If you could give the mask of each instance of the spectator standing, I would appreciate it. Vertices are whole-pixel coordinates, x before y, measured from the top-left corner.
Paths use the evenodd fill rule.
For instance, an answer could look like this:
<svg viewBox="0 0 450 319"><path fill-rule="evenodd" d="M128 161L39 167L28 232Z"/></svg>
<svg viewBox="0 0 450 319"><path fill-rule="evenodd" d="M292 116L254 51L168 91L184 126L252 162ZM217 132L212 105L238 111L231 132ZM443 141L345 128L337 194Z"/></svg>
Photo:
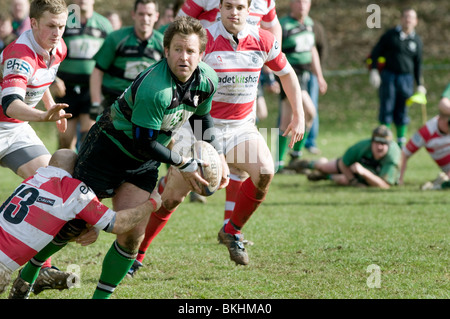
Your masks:
<svg viewBox="0 0 450 319"><path fill-rule="evenodd" d="M20 36L24 31L29 30L31 26L29 14L30 10L30 4L29 0L12 0L11 5L11 10L13 19L12 23L13 31L16 36Z"/></svg>
<svg viewBox="0 0 450 319"><path fill-rule="evenodd" d="M406 106L406 101L414 92L414 79L417 85L417 92L426 94L426 90L423 84L422 73L422 56L423 44L421 38L415 31L418 21L417 14L414 9L409 8L402 10L401 15L400 24L384 33L374 47L370 56L371 61L369 82L375 87L379 89L380 108L379 109L379 122L389 127L394 124L396 128L397 141L401 148L405 143L407 138L407 132L409 121L408 110ZM377 63L379 57L385 57L385 64L380 74Z"/></svg>

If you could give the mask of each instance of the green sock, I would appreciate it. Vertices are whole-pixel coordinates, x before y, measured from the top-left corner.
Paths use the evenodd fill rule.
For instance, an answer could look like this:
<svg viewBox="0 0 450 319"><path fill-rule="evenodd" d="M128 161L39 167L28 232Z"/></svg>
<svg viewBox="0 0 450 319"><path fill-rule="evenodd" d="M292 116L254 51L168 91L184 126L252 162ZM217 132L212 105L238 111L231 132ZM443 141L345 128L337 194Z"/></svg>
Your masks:
<svg viewBox="0 0 450 319"><path fill-rule="evenodd" d="M100 276L99 282L93 296L93 299L109 299L116 288L127 274L136 257L136 254L127 252L115 241L104 258L102 268L102 272Z"/></svg>
<svg viewBox="0 0 450 319"><path fill-rule="evenodd" d="M396 128L398 145L401 147L406 143L406 139L407 131L408 128L407 125L397 125Z"/></svg>
<svg viewBox="0 0 450 319"><path fill-rule="evenodd" d="M68 242L58 242L56 238L48 244L30 260L20 272L20 277L29 283L34 283L39 273L41 267L44 262L55 253L62 249Z"/></svg>
<svg viewBox="0 0 450 319"><path fill-rule="evenodd" d="M306 141L308 137L309 133L309 131L306 131L302 140L294 144L293 150L291 154L295 157L299 157L301 153L301 150L305 147Z"/></svg>
<svg viewBox="0 0 450 319"><path fill-rule="evenodd" d="M284 160L286 153L288 145L288 137L282 136L281 133L278 137L278 163L275 165L277 166L276 169L282 169L284 166Z"/></svg>

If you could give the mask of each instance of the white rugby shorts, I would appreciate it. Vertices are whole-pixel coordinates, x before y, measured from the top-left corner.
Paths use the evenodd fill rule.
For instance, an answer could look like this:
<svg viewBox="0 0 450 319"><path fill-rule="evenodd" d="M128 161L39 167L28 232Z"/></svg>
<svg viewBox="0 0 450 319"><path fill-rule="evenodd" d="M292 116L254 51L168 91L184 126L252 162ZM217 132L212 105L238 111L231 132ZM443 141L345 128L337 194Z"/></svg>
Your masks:
<svg viewBox="0 0 450 319"><path fill-rule="evenodd" d="M22 123L12 123L0 122L0 161L5 156L13 152L26 147L35 146L45 146L32 127L26 122Z"/></svg>
<svg viewBox="0 0 450 319"><path fill-rule="evenodd" d="M240 121L226 121L218 119L214 119L214 121L216 138L221 139L224 154L228 153L238 145L246 141L260 139L265 142L264 138L255 125L254 120L250 118ZM191 146L196 140L189 122L188 121L172 136L174 143L172 150L184 156L191 156L191 152L190 150Z"/></svg>

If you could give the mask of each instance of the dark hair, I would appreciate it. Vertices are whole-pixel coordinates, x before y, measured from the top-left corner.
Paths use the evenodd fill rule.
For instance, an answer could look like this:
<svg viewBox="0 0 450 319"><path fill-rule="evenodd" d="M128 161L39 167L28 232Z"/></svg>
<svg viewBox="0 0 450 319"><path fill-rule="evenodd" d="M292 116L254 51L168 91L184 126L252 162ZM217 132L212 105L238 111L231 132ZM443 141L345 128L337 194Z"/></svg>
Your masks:
<svg viewBox="0 0 450 319"><path fill-rule="evenodd" d="M136 0L134 4L134 11L138 10L137 9L138 4L142 4L146 5L145 4L153 3L155 4L155 8L157 12L159 10L159 6L157 1L153 0Z"/></svg>
<svg viewBox="0 0 450 319"><path fill-rule="evenodd" d="M48 11L52 14L60 14L68 11L66 3L64 0L35 0L31 2L30 7L30 12L29 14L30 18L38 19L42 16L44 12Z"/></svg>
<svg viewBox="0 0 450 319"><path fill-rule="evenodd" d="M248 6L249 8L251 4L251 0L247 0ZM220 4L222 5L223 1L224 0L220 0Z"/></svg>
<svg viewBox="0 0 450 319"><path fill-rule="evenodd" d="M206 31L198 20L189 16L183 16L175 19L169 26L164 33L164 39L163 43L165 48L170 48L171 41L176 34L187 36L193 34L198 35L200 44L200 52L204 52L206 47L207 39Z"/></svg>

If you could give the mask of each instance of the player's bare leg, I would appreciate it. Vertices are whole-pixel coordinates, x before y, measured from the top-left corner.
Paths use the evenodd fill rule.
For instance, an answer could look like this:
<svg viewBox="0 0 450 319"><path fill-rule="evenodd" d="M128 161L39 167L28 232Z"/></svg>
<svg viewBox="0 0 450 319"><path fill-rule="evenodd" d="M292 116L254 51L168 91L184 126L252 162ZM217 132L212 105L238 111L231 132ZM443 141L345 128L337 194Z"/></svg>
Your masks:
<svg viewBox="0 0 450 319"><path fill-rule="evenodd" d="M102 299L109 298L110 296L126 275L136 257L139 246L144 236L148 218L144 218L135 228L124 234L119 235L104 258L101 276L93 297L95 299L99 298ZM129 183L124 183L116 190L116 194L113 199L113 204L114 210L121 210L138 206L148 200L150 193L135 186ZM109 266L114 264L114 267Z"/></svg>
<svg viewBox="0 0 450 319"><path fill-rule="evenodd" d="M20 166L17 170L16 174L22 178L25 179L35 174L38 168L47 166L51 157L51 155L50 154L46 154L37 157Z"/></svg>
<svg viewBox="0 0 450 319"><path fill-rule="evenodd" d="M171 166L168 171L167 175L164 177L165 181L164 190L161 195L162 205L158 211L151 213L150 217L145 230L145 236L139 248L136 260L128 272L128 275L132 277L135 275L139 268L143 266L143 261L146 255L146 253L152 241L166 225L173 213L191 191L185 180L179 171L179 170Z"/></svg>
<svg viewBox="0 0 450 319"><path fill-rule="evenodd" d="M231 167L247 172L249 176L242 184L236 199L236 204L228 222L219 232L219 237L229 250L230 258L238 264L247 265L249 261L247 252L243 244L243 238L241 230L255 211L264 200L274 175L274 165L271 154L263 138L245 141L241 143L227 153L227 161Z"/></svg>

